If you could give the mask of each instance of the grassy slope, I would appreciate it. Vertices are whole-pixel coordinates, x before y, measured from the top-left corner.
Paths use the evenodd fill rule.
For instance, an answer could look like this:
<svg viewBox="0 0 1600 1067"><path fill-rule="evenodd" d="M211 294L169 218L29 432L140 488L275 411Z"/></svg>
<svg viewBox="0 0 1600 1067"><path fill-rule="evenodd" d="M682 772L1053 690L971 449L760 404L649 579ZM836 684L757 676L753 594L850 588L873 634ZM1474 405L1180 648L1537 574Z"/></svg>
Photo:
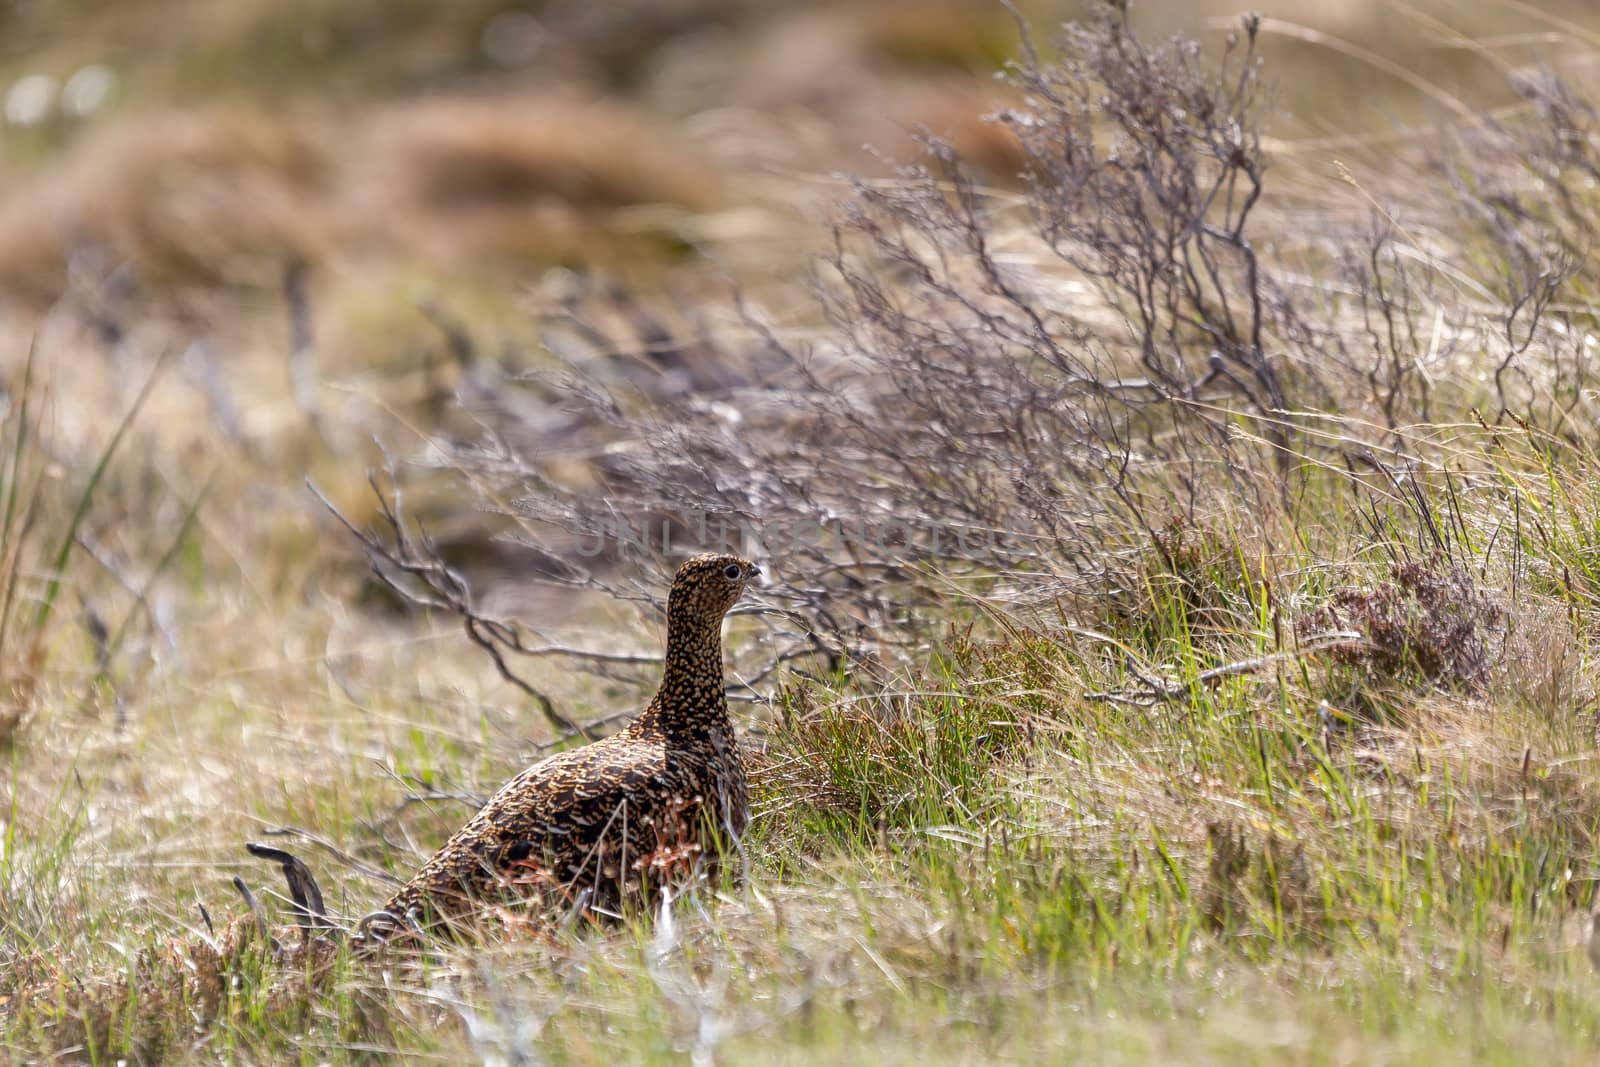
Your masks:
<svg viewBox="0 0 1600 1067"><path fill-rule="evenodd" d="M240 909L225 876L270 881L237 847L272 826L296 824L381 868L405 871L468 810L446 794L482 794L530 759L544 727L444 623L433 633L359 607L356 559L295 486L306 469L355 500L350 441L314 442L281 374L277 315L249 316L218 331L245 340L223 370L246 425L230 436L194 367L169 369L93 497L85 529L118 575L77 551L57 611L43 628L28 629L59 537L150 351L108 357L89 335L58 328L41 343L40 428L18 439L20 379L3 433L43 489L36 523L4 544L28 609L0 657L8 706L32 687L0 772L1 1048L12 1057L355 1061L376 1052L565 1063L866 1060L1283 1063L1592 1063L1600 1035L1595 974L1585 955L1600 810L1592 661L1594 548L1600 515L1582 445L1547 457L1520 437L1504 448L1470 435L1458 448L1487 479L1471 496L1428 485L1426 510L1464 509L1459 555L1516 608L1512 626L1493 625L1494 667L1477 685L1442 689L1404 668L1351 682L1353 668L1295 656L1203 686L1198 671L1291 648L1281 620L1338 588L1393 586L1384 549L1412 536L1393 526L1380 538L1326 486L1327 505L1240 535L1224 508L1192 531L1184 567L1143 559L1143 583L1097 617L1039 622L1037 634L983 615L970 637L964 620L891 691L848 683L791 691L756 716L759 816L743 881L679 904L670 920L443 952L419 968L342 961L314 995L247 943L219 970L200 949L205 904L225 940ZM405 406L414 355L357 340L332 371L366 397ZM579 714L638 703L640 686L572 679L551 668L537 679ZM339 911L359 914L383 887L302 844ZM1128 655L1187 685L1181 699L1141 707L1088 697L1133 688ZM1318 713L1355 684L1383 717L1348 725ZM92 618L114 630L129 615L129 643L100 674ZM341 283L387 305L413 267ZM352 401L350 438L395 425ZM583 620L592 639L630 624L611 615ZM142 609L132 595L176 545ZM1507 530L1505 502L1520 494L1527 522ZM186 510L209 479L212 486L192 528Z"/></svg>

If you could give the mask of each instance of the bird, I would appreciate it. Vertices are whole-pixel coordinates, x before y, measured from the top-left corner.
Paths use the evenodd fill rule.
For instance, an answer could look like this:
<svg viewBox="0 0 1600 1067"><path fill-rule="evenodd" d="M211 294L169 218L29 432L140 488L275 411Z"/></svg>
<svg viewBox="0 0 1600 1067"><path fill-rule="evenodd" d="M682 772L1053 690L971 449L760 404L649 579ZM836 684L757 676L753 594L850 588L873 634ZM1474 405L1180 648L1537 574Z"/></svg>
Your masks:
<svg viewBox="0 0 1600 1067"><path fill-rule="evenodd" d="M678 568L668 594L666 647L661 685L643 712L614 734L534 763L509 781L378 909L357 923L357 937L384 940L401 929L450 935L486 906L523 901L565 906L571 911L616 909L630 893L646 892L688 869L705 869L743 834L749 820L748 781L725 695L721 635L723 618L761 571L753 562L727 553L707 553L690 558Z"/></svg>

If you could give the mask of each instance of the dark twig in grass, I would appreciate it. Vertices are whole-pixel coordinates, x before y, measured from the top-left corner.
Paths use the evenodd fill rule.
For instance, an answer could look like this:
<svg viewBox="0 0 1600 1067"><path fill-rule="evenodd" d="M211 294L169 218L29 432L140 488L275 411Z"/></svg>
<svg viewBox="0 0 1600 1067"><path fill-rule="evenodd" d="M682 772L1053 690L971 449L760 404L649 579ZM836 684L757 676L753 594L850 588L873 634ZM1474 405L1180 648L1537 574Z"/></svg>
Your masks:
<svg viewBox="0 0 1600 1067"><path fill-rule="evenodd" d="M305 863L289 852L256 843L247 843L246 848L253 856L279 863L289 889L296 912L302 921L297 924L308 938L310 930L316 928L337 928L335 923L328 917L322 893L314 876Z"/></svg>
<svg viewBox="0 0 1600 1067"><path fill-rule="evenodd" d="M264 908L241 877L234 875L232 879L232 884L243 900L254 917L257 929L264 942L276 948L276 940L272 937L266 913Z"/></svg>

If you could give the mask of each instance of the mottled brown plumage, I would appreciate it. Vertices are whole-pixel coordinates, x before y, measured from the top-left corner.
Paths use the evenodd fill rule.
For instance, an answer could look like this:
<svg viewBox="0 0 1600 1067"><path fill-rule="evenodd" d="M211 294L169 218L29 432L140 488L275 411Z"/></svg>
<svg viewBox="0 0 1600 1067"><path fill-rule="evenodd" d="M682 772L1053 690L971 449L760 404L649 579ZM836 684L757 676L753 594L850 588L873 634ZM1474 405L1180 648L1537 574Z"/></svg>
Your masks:
<svg viewBox="0 0 1600 1067"><path fill-rule="evenodd" d="M669 594L667 647L661 687L642 714L617 734L535 763L510 781L372 917L388 927L449 925L483 905L531 897L545 904L582 901L607 907L638 886L662 882L672 869L711 857L743 831L748 819L747 783L725 697L720 632L723 618L759 569L732 555L708 554L689 559L678 571Z"/></svg>

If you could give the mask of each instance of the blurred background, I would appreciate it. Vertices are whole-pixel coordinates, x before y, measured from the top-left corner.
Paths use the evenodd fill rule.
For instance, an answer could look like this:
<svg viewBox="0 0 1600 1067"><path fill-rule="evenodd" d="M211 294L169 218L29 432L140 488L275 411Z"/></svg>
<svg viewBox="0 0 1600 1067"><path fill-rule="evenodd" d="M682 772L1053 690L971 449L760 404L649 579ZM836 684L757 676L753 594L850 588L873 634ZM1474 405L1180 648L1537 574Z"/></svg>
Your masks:
<svg viewBox="0 0 1600 1067"><path fill-rule="evenodd" d="M890 161L914 158L919 129L946 139L986 183L1014 185L1023 159L1009 131L984 119L1013 98L996 73L1019 45L1017 17L993 0L797 4L749 0L550 0L546 3L274 0L13 0L0 10L0 363L15 372L44 318L70 336L41 349L81 375L54 394L65 442L93 451L92 427L118 408L153 346L177 346L183 366L156 399L175 416L150 427L178 457L196 449L296 483L308 469L338 487L348 451L371 438L370 410L350 390L427 423L457 386L462 336L483 350L541 347L551 311L605 317L616 290L666 295L679 315L734 282L802 329L811 302L795 285L828 237L828 206L846 192L840 173L884 175ZM1513 103L1517 72L1548 67L1579 78L1595 61L1600 19L1586 3L1459 0L1281 0L1263 5L1261 48L1274 89L1273 152L1320 166L1380 164L1427 124ZM1238 21L1234 6L1154 0L1133 5L1134 23L1155 37L1181 32L1213 45ZM1079 4L1018 0L1047 56L1056 25L1081 13ZM615 344L682 327L623 314Z"/></svg>
<svg viewBox="0 0 1600 1067"><path fill-rule="evenodd" d="M178 2L174 0L17 0L0 12L0 282L8 307L37 309L96 272L121 271L120 285L191 311L226 292L241 298L276 291L288 257L319 270L317 313L345 323L385 284L531 278L551 266L621 272L632 282L698 268L715 255L729 268L786 272L813 225L788 230L786 220L826 198L833 171L881 172L875 153L904 159L919 127L946 138L993 182L1014 180L1021 159L1006 133L982 119L1009 99L994 75L1018 45L1014 15L991 0L795 4L740 0L432 4L410 0ZM1506 75L1521 67L1588 67L1597 37L1592 5L1555 0L1278 2L1264 4L1263 53L1277 89L1276 137L1362 150L1457 107L1491 107L1511 100ZM1141 30L1215 41L1236 22L1236 6L1154 0L1133 6ZM1079 14L1078 4L1023 0L1046 53L1056 23ZM337 354L367 364L374 352Z"/></svg>

